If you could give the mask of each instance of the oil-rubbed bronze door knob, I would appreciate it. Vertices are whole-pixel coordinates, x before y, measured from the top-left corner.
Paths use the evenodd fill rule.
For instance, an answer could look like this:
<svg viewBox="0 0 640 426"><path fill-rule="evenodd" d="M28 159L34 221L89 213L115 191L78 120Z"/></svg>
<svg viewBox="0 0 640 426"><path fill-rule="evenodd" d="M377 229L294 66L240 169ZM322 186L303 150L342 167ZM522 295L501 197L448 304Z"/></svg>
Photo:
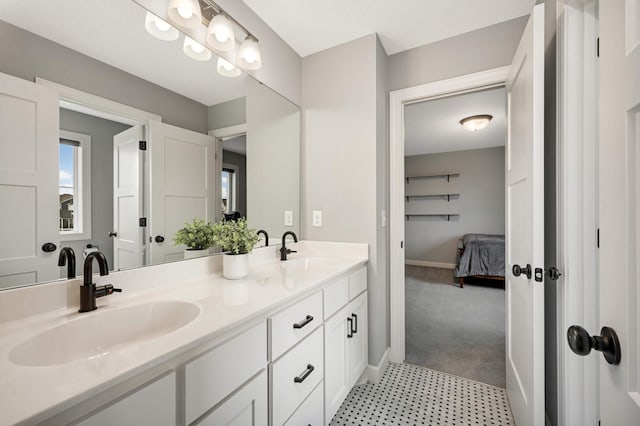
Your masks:
<svg viewBox="0 0 640 426"><path fill-rule="evenodd" d="M592 349L602 352L605 359L609 364L618 365L621 360L621 350L619 340L615 331L609 327L602 327L600 336L591 336L582 326L574 325L568 328L567 335L568 343L573 352L579 355L584 356L588 355Z"/></svg>
<svg viewBox="0 0 640 426"><path fill-rule="evenodd" d="M520 265L516 264L512 266L512 272L515 277L519 277L521 275L526 275L527 279L531 279L532 273L532 268L530 264L529 265L528 263L526 267L521 267Z"/></svg>

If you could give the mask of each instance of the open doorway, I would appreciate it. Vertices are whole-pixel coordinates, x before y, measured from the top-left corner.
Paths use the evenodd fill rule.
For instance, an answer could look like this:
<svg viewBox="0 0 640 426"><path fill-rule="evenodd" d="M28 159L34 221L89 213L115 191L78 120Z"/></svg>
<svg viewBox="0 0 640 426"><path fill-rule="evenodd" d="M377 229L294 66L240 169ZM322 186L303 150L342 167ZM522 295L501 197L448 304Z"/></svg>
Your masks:
<svg viewBox="0 0 640 426"><path fill-rule="evenodd" d="M416 102L404 106L405 234L405 344L406 362L500 387L505 388L505 298L504 287L505 265L505 186L506 92L503 86ZM478 116L473 128L463 119Z"/></svg>

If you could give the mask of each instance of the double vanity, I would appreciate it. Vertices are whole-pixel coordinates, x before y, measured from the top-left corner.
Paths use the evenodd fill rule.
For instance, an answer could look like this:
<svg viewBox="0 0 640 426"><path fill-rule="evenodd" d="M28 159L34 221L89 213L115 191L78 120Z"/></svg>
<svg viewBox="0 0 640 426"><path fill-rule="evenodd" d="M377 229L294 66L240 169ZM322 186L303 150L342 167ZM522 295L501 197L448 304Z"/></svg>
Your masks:
<svg viewBox="0 0 640 426"><path fill-rule="evenodd" d="M366 380L367 354L367 244L358 244L303 241L291 246L297 250L285 262L275 246L257 249L250 255L250 274L246 279L233 281L222 278L220 255L94 277L98 284L113 284L124 292L98 299L98 310L78 314L80 279L8 290L0 294L0 424L163 425L321 425L329 422L354 384Z"/></svg>

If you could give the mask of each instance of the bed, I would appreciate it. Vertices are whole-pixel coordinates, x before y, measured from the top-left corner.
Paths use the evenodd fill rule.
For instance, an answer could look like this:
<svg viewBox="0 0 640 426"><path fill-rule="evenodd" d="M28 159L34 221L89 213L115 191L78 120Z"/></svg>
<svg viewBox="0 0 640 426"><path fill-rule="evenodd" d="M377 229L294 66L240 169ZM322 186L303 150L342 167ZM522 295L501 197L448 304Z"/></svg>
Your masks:
<svg viewBox="0 0 640 426"><path fill-rule="evenodd" d="M458 244L458 261L453 275L459 280L460 287L462 288L464 284L464 279L470 277L488 279L500 280L504 281L505 275L505 235L473 234L465 234Z"/></svg>

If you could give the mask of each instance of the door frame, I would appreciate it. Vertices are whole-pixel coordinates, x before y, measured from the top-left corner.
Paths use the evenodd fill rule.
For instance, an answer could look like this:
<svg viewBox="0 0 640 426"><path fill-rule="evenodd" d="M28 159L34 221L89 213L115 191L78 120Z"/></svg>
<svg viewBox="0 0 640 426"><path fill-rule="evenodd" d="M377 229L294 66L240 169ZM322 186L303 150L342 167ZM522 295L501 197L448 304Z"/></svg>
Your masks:
<svg viewBox="0 0 640 426"><path fill-rule="evenodd" d="M571 325L579 324L590 330L599 330L597 313L598 297L598 267L597 240L598 218L598 173L597 158L598 136L598 68L596 55L598 31L597 0L567 0L562 6L558 20L557 45L557 180L557 240L558 266L563 274L556 288L557 304L558 424L597 424L599 419L598 382L598 357L579 357L572 353L566 342L566 331Z"/></svg>
<svg viewBox="0 0 640 426"><path fill-rule="evenodd" d="M390 349L389 361L403 364L405 358L405 285L404 223L404 107L413 103L484 89L506 85L507 77L511 66L505 66L476 73L398 90L390 92L390 153L389 157L390 191L389 221L390 235Z"/></svg>

